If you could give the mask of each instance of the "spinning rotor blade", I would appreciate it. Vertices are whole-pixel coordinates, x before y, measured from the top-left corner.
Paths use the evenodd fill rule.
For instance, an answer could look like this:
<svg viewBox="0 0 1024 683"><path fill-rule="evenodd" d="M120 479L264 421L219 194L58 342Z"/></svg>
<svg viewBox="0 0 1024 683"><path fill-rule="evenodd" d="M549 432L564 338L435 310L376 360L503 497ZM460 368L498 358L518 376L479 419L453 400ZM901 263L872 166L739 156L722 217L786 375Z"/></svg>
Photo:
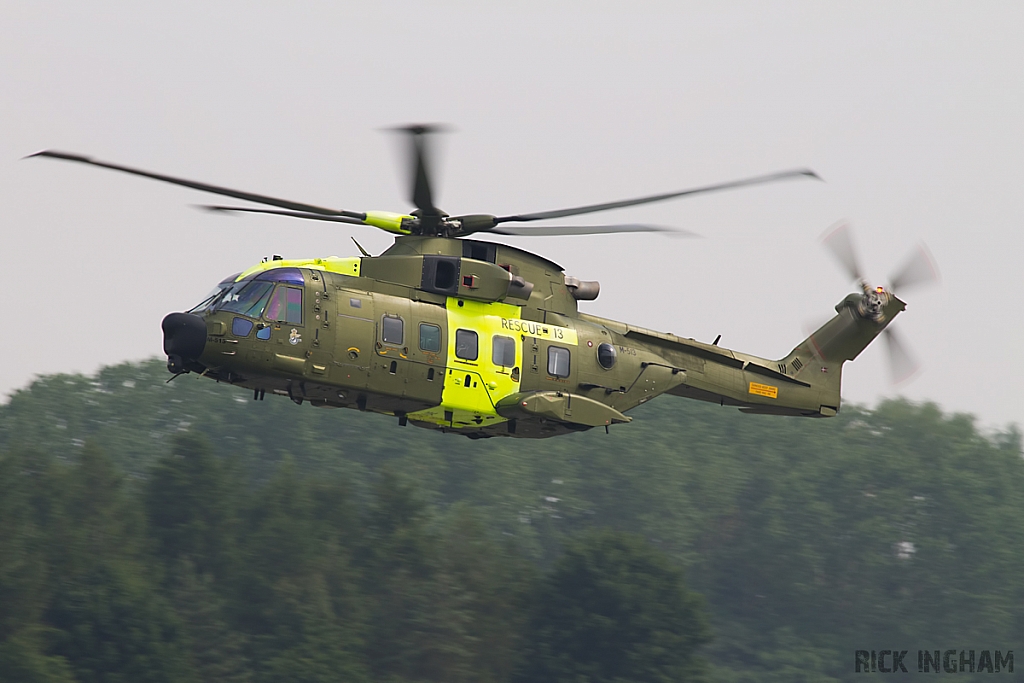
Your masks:
<svg viewBox="0 0 1024 683"><path fill-rule="evenodd" d="M700 236L690 231L653 225L639 224L613 224L611 225L577 226L514 226L495 228L487 231L494 234L520 236L546 236L626 233L649 232L661 232L676 236L695 237Z"/></svg>
<svg viewBox="0 0 1024 683"><path fill-rule="evenodd" d="M196 205L197 208L213 212L226 213L254 213L276 215L341 223L357 225L368 225L364 220L342 216L330 216L318 214L313 214L305 212L228 206L214 205Z"/></svg>
<svg viewBox="0 0 1024 683"><path fill-rule="evenodd" d="M924 284L928 284L939 281L940 277L933 258L925 245L921 243L911 254L904 264L890 280L890 288L895 292Z"/></svg>
<svg viewBox="0 0 1024 683"><path fill-rule="evenodd" d="M508 235L570 235L636 232L663 232L680 235L693 235L687 231L640 224L585 226L539 226L535 228L506 228L494 230L500 224L558 218L650 203L686 196L800 177L820 178L812 171L804 169L792 170L680 191L614 202L551 211L500 217L488 214L478 214L450 217L435 205L430 176L430 151L426 136L446 129L439 126L413 125L394 129L409 136L412 177L411 201L418 208L410 215L378 211L355 212L318 206L204 183L96 160L86 156L53 150L46 150L30 155L71 161L105 168L202 191L275 207L279 210L223 206L206 206L209 210L227 212L249 212L372 226L400 235L434 235L448 237L461 237L480 232L491 232Z"/></svg>
<svg viewBox="0 0 1024 683"><path fill-rule="evenodd" d="M817 174L807 169L798 169L697 188L639 198L558 210L499 217L494 218L494 225L507 222L525 222L566 217L662 201L679 197L722 190L798 177L808 177L821 180Z"/></svg>
<svg viewBox="0 0 1024 683"><path fill-rule="evenodd" d="M174 177L95 160L85 156L51 150L45 150L25 157L44 157L72 161L124 172L198 190L226 196L234 198L296 211L322 215L347 217L361 221L366 218L366 214L362 213L331 209L222 187Z"/></svg>
<svg viewBox="0 0 1024 683"><path fill-rule="evenodd" d="M410 160L413 172L411 201L419 210L423 216L438 217L444 215L434 204L430 179L430 154L426 136L430 134L445 131L446 127L435 125L411 125L397 128L392 130L408 134L410 138Z"/></svg>
<svg viewBox="0 0 1024 683"><path fill-rule="evenodd" d="M833 254L846 271L852 280L859 282L864 282L850 234L850 225L845 221L840 221L832 226L822 238L822 242Z"/></svg>
<svg viewBox="0 0 1024 683"><path fill-rule="evenodd" d="M883 333L888 353L890 370L893 383L898 384L908 380L918 372L921 367L893 329L886 327Z"/></svg>

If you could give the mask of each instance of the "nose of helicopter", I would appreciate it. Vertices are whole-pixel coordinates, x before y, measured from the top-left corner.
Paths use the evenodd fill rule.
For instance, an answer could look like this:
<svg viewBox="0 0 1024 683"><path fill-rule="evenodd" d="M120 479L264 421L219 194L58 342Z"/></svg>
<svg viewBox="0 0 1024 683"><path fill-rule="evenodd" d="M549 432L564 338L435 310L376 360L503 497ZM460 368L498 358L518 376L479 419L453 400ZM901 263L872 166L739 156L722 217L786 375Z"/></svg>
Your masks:
<svg viewBox="0 0 1024 683"><path fill-rule="evenodd" d="M207 332L206 324L203 318L193 314L185 313L171 313L164 318L161 324L164 336L164 351L168 357L168 370L176 374L185 370L187 365L198 360L205 347Z"/></svg>

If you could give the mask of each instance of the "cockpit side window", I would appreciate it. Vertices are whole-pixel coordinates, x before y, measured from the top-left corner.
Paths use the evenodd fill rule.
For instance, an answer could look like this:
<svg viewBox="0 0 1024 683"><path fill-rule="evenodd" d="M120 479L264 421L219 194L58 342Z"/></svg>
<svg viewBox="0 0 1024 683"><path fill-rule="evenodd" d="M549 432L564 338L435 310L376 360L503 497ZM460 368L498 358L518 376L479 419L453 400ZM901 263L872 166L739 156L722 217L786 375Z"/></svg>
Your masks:
<svg viewBox="0 0 1024 683"><path fill-rule="evenodd" d="M266 308L264 316L267 320L284 323L302 325L302 290L296 288L279 285L273 294Z"/></svg>
<svg viewBox="0 0 1024 683"><path fill-rule="evenodd" d="M282 320L285 307L285 295L284 293L286 288L280 286L277 290L270 301L264 316L267 320L274 321Z"/></svg>
<svg viewBox="0 0 1024 683"><path fill-rule="evenodd" d="M287 307L286 322L296 324L301 324L302 320L302 290L289 287L287 290Z"/></svg>

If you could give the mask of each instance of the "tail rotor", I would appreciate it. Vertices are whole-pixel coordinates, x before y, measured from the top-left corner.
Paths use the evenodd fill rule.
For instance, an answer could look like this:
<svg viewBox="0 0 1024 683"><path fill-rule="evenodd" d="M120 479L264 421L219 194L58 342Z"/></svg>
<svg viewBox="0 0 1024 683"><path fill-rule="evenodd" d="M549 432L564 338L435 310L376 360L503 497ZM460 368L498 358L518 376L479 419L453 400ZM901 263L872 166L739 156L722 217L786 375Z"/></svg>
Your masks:
<svg viewBox="0 0 1024 683"><path fill-rule="evenodd" d="M828 229L822 238L822 243L833 255L846 274L861 287L862 294L856 307L857 315L887 326L881 331L886 343L890 375L894 384L899 384L913 377L920 370L920 365L906 343L896 331L889 326L885 314L886 307L897 292L902 293L910 289L940 282L940 278L934 259L925 244L919 244L890 278L888 288L880 286L872 287L863 275L852 239L852 231L848 222L840 221Z"/></svg>

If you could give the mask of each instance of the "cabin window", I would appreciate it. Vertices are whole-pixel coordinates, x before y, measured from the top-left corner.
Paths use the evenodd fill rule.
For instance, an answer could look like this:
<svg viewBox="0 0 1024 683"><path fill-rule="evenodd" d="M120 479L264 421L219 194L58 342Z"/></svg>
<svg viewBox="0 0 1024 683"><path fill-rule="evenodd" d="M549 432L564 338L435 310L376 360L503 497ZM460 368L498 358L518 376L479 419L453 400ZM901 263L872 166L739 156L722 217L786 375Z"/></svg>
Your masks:
<svg viewBox="0 0 1024 683"><path fill-rule="evenodd" d="M421 350L429 352L440 352L441 346L441 331L439 326L423 323L419 327L419 346Z"/></svg>
<svg viewBox="0 0 1024 683"><path fill-rule="evenodd" d="M266 307L265 318L272 321L293 324L302 324L302 290L290 287L278 286Z"/></svg>
<svg viewBox="0 0 1024 683"><path fill-rule="evenodd" d="M552 376L561 378L568 377L570 373L570 353L568 349L552 346L548 350L548 374Z"/></svg>
<svg viewBox="0 0 1024 683"><path fill-rule="evenodd" d="M459 328L456 332L455 355L459 358L466 360L477 360L478 356L478 334L474 331Z"/></svg>
<svg viewBox="0 0 1024 683"><path fill-rule="evenodd" d="M617 352L614 346L609 343L601 343L598 347L597 352L598 360L601 366L605 369L611 369L615 364L617 357Z"/></svg>
<svg viewBox="0 0 1024 683"><path fill-rule="evenodd" d="M494 336L492 342L492 361L495 366L506 367L511 367L515 366L516 350L515 340L509 337L501 336Z"/></svg>
<svg viewBox="0 0 1024 683"><path fill-rule="evenodd" d="M384 343L396 345L402 345L404 337L404 322L400 317L385 315L382 319L381 338Z"/></svg>

